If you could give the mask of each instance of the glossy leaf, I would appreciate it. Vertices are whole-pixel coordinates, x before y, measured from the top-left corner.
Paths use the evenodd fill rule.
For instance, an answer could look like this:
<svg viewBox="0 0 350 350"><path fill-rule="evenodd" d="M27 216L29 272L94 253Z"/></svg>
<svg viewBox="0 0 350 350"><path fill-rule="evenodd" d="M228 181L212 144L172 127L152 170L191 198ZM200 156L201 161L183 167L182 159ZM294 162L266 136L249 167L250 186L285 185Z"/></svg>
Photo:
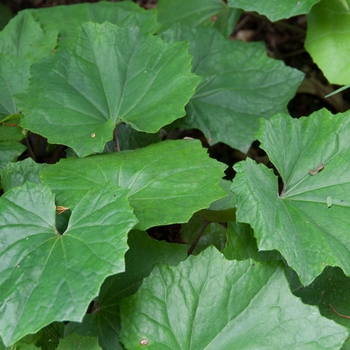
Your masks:
<svg viewBox="0 0 350 350"><path fill-rule="evenodd" d="M236 8L240 8L246 11L254 11L266 16L268 18L273 22L286 18L308 13L313 5L319 2L321 0L302 0L298 1L284 0L274 0L267 2L262 2L251 0L228 0L228 5Z"/></svg>
<svg viewBox="0 0 350 350"><path fill-rule="evenodd" d="M278 180L271 170L248 159L235 165L237 174L233 182L232 190L237 194L237 220L251 224L260 250L278 250L298 274L303 284L309 284L321 273L325 266L339 266L350 276L350 246L348 238L350 195L350 177L348 159L350 155L349 133L350 129L350 113L334 115L325 110L320 110L307 118L293 119L286 115L278 114L269 121L261 120L261 128L257 136L261 143L261 147L267 152L270 160L276 167L283 180L283 189L279 195ZM327 197L332 197L332 207L327 206Z"/></svg>
<svg viewBox="0 0 350 350"><path fill-rule="evenodd" d="M127 200L128 191L108 184L88 192L76 206L70 218L68 228L64 233L60 233L55 226L55 209L54 196L48 187L27 182L21 187L12 188L0 198L0 210L2 214L0 218L0 257L2 261L0 279L0 333L5 344L10 345L25 335L36 331L53 321L81 321L92 298L96 296L103 281L107 276L124 270L124 254L127 249L126 238L128 232L137 222Z"/></svg>
<svg viewBox="0 0 350 350"><path fill-rule="evenodd" d="M321 1L319 4L315 5L307 16L308 26L307 34L305 43L305 47L312 57L313 61L316 63L330 83L342 85L349 84L350 80L350 64L348 58L350 54L350 30L349 26L350 16L350 12L338 1Z"/></svg>
<svg viewBox="0 0 350 350"><path fill-rule="evenodd" d="M246 43L238 41L229 41L213 28L190 28L182 26L177 26L162 34L163 38L170 42L181 40L190 40L189 53L193 55L192 65L194 73L203 77L201 82L196 89L196 92L186 107L187 116L176 122L174 126L186 129L196 128L202 131L210 144L221 142L246 153L255 139L255 133L259 127L259 117L270 118L274 113L286 111L286 105L293 96L303 77L301 72L285 66L282 62L269 58L266 54L265 46L261 43Z"/></svg>
<svg viewBox="0 0 350 350"><path fill-rule="evenodd" d="M110 154L93 156L82 159L74 158L63 159L57 164L48 166L43 170L41 178L57 195L57 200L61 205L73 208L87 190L110 181L114 184L130 190L129 200L139 221L137 228L144 229L154 226L175 223L187 222L195 211L206 208L215 200L224 196L225 194L218 184L222 176L225 165L209 158L198 140L181 140L157 143L141 149Z"/></svg>
<svg viewBox="0 0 350 350"><path fill-rule="evenodd" d="M171 27L174 23L182 23L191 27L202 26L209 26L213 24L213 17L226 9L227 5L221 0L194 0L190 1L184 0L178 0L175 2L171 0L159 0L157 7L158 21L162 26L159 31L164 31Z"/></svg>
<svg viewBox="0 0 350 350"><path fill-rule="evenodd" d="M124 272L107 278L101 287L99 298L99 310L93 314L84 316L82 323L74 323L70 322L66 327L67 334L74 331L81 335L85 335L98 336L100 345L105 350L110 350L125 349L119 342L120 325L119 308L119 303L122 298L130 295L136 292L141 283L143 278L148 276L157 263L161 263L169 265L176 265L187 258L187 250L185 245L172 244L162 241L158 241L150 238L146 232L136 231L130 231L128 241L129 249L125 255L125 259L126 271Z"/></svg>
<svg viewBox="0 0 350 350"><path fill-rule="evenodd" d="M55 30L59 32L59 47L68 47L73 44L76 39L78 33L77 29L84 23L89 22L99 23L101 24L107 21L124 28L132 26L138 26L143 32L152 34L160 27L156 20L156 15L155 11L147 11L136 4L132 2L112 2L102 1L97 3L86 3L74 4L29 10L35 20L39 22L43 28Z"/></svg>
<svg viewBox="0 0 350 350"><path fill-rule="evenodd" d="M347 336L346 329L320 316L316 307L303 304L291 294L283 269L279 264L269 263L257 263L250 260L240 261L227 261L215 248L210 247L198 256L192 256L176 267L157 265L136 294L122 300L121 305L121 314L122 326L120 338L126 349L143 349L142 342L155 349L216 349L226 350L263 348L267 349L306 348L323 349L328 348L339 349Z"/></svg>
<svg viewBox="0 0 350 350"><path fill-rule="evenodd" d="M92 23L84 24L78 40L71 50L60 50L51 58L32 66L30 84L25 94L16 95L22 112L25 116L21 124L25 128L44 136L52 143L62 143L71 147L82 157L97 152L102 152L106 142L112 139L112 132L116 124L122 121L129 124L138 131L157 132L160 128L185 114L184 106L192 95L200 78L190 73L190 64L191 56L187 54L187 43L165 44L160 38L142 33L139 28L120 28L107 22L101 25Z"/></svg>

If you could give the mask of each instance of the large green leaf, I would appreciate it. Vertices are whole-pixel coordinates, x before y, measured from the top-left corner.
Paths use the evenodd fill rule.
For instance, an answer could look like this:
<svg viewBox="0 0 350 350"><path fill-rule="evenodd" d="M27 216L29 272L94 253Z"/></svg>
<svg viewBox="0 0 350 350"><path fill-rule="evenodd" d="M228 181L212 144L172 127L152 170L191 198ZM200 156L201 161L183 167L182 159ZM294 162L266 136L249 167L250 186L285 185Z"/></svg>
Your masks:
<svg viewBox="0 0 350 350"><path fill-rule="evenodd" d="M135 293L141 284L143 278L148 276L157 263L161 263L169 265L176 265L187 258L187 250L185 245L172 244L162 241L158 241L150 238L146 232L136 231L130 231L128 241L129 249L125 255L125 259L126 271L124 272L107 278L101 287L98 303L99 307L97 312L85 316L82 323L74 323L70 322L66 327L66 333L75 332L82 335L98 336L100 345L106 350L111 350L124 349L119 342L120 325L119 308L119 303L122 298Z"/></svg>
<svg viewBox="0 0 350 350"><path fill-rule="evenodd" d="M51 143L61 143L72 147L80 157L102 151L106 142L112 139L112 132L116 123L123 121L140 131L156 132L163 126L184 115L184 107L192 95L200 78L189 72L191 56L187 54L187 43L179 43L167 44L158 37L143 34L138 27L128 28L120 28L107 22L101 25L89 22L83 25L79 38L71 50L60 50L52 57L32 66L30 84L25 94L16 95L24 117L21 125L48 138Z"/></svg>
<svg viewBox="0 0 350 350"><path fill-rule="evenodd" d="M68 320L81 321L92 298L96 296L103 281L107 276L124 270L124 255L127 249L126 237L128 232L137 222L127 200L127 190L108 184L87 193L77 205L70 218L67 230L61 234L55 226L55 206L53 193L46 187L27 182L24 186L11 189L0 198L0 253L1 264L0 283L0 333L5 344L10 345L28 333L34 333L44 326L54 321Z"/></svg>
<svg viewBox="0 0 350 350"><path fill-rule="evenodd" d="M138 26L144 33L153 33L160 27L156 20L156 15L155 11L147 11L136 4L132 2L110 2L102 1L97 3L88 3L76 4L65 6L58 6L29 10L35 19L40 23L43 28L57 30L59 33L59 47L69 47L74 41L77 35L77 28L84 23L89 22L102 23L107 21L122 27Z"/></svg>
<svg viewBox="0 0 350 350"><path fill-rule="evenodd" d="M272 21L277 21L281 19L288 18L299 15L308 13L313 5L321 0L302 0L298 1L284 0L271 0L267 2L263 1L247 0L228 0L229 7L230 6L244 9L246 11L255 11L266 16Z"/></svg>
<svg viewBox="0 0 350 350"><path fill-rule="evenodd" d="M50 53L54 49L57 44L57 39L58 31L53 29L43 30L38 22L34 20L32 14L27 11L22 11L12 19L0 34L0 53L16 57L26 57L26 59L32 62Z"/></svg>
<svg viewBox="0 0 350 350"><path fill-rule="evenodd" d="M86 336L77 336L79 335L72 333L74 334L72 334L66 338L62 339L62 340L57 348L57 350L73 350L71 349L78 350L102 350L102 348L98 345L98 341L97 338L94 338Z"/></svg>
<svg viewBox="0 0 350 350"><path fill-rule="evenodd" d="M350 176L348 160L350 156L350 112L334 116L324 109L307 118L293 119L286 115L278 114L269 121L261 120L261 128L257 136L261 143L261 147L266 151L271 161L276 167L283 181L283 188L279 196L277 177L262 164L258 165L249 159L234 166L237 174L233 182L232 190L237 194L237 221L249 223L254 230L259 250L279 250L289 264L298 274L303 284L309 284L316 276L320 274L326 265L342 267L346 274L350 276L350 244L348 239L350 220Z"/></svg>
<svg viewBox="0 0 350 350"><path fill-rule="evenodd" d="M349 25L350 17L350 11L345 8L338 0L323 0L312 8L311 12L307 15L308 27L307 34L305 43L305 47L312 57L315 62L329 81L334 84L344 85L350 83L350 64L349 60L350 50L350 29Z"/></svg>
<svg viewBox="0 0 350 350"><path fill-rule="evenodd" d="M167 141L151 145L145 148L136 150L88 157L83 159L75 158L62 159L59 163L47 166L42 173L42 181L46 184L56 193L58 202L62 205L73 208L87 190L110 181L116 185L130 189L129 201L139 220L138 229L144 229L154 226L174 223L187 222L195 211L206 208L215 200L224 196L225 192L221 189L218 183L223 174L225 165L209 158L198 140L180 140L178 141Z"/></svg>
<svg viewBox="0 0 350 350"><path fill-rule="evenodd" d="M186 0L179 0L175 1L169 0L159 0L157 7L158 20L162 26L160 31L166 30L176 23L182 23L191 27L202 26L208 26L213 24L213 17L226 10L227 6L222 0L194 0L190 1Z"/></svg>
<svg viewBox="0 0 350 350"><path fill-rule="evenodd" d="M0 54L0 120L1 120L10 115L20 112L12 96L17 93L21 92L27 87L29 83L30 69L31 62L26 58L20 57L16 57L5 55Z"/></svg>
<svg viewBox="0 0 350 350"><path fill-rule="evenodd" d="M259 129L259 117L269 118L277 112L287 112L286 105L294 94L303 77L301 72L285 66L283 62L267 57L265 46L261 43L246 43L239 41L229 41L213 28L190 28L182 26L176 26L161 35L168 41L190 40L189 53L193 55L193 72L203 78L186 108L187 116L174 124L182 128L196 128L202 130L211 145L222 141L232 147L246 152L255 138L254 134Z"/></svg>
<svg viewBox="0 0 350 350"><path fill-rule="evenodd" d="M339 349L348 335L346 329L320 316L316 307L301 304L299 299L294 297L291 293L281 265L273 263L257 263L250 260L240 261L227 261L215 248L210 247L198 256L192 256L176 267L157 265L149 276L144 281L137 293L121 301L121 314L122 326L120 338L127 349L143 349L142 344L147 344L150 348L166 350L171 349L204 349L208 350L257 349Z"/></svg>

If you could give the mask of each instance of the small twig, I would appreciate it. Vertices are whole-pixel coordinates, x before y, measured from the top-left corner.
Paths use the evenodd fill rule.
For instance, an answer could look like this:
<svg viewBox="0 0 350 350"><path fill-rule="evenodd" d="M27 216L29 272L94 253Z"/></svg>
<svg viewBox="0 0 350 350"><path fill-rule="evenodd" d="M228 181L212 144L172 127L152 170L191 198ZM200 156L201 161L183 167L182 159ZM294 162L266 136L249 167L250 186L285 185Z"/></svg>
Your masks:
<svg viewBox="0 0 350 350"><path fill-rule="evenodd" d="M189 255L191 255L193 252L201 237L205 230L209 224L210 223L209 221L205 219L203 225L199 231L195 239L192 243L187 253Z"/></svg>
<svg viewBox="0 0 350 350"><path fill-rule="evenodd" d="M36 158L34 153L29 142L28 138L27 136L24 140L25 143L27 147L28 151L29 154L32 159L36 162Z"/></svg>
<svg viewBox="0 0 350 350"><path fill-rule="evenodd" d="M120 147L118 139L118 131L116 126L113 131L113 139L115 147L115 150L116 152L120 152Z"/></svg>
<svg viewBox="0 0 350 350"><path fill-rule="evenodd" d="M350 319L350 316L344 315L337 312L331 304L328 304L332 311L338 316L343 318Z"/></svg>

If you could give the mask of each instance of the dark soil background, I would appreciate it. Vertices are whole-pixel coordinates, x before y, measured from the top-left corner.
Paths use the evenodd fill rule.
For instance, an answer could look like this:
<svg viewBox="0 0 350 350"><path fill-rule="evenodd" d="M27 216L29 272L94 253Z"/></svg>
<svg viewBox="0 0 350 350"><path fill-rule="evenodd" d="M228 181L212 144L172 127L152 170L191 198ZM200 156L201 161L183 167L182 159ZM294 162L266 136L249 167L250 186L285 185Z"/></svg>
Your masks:
<svg viewBox="0 0 350 350"><path fill-rule="evenodd" d="M313 112L322 108L327 108L333 113L344 112L350 108L350 89L325 100L324 96L339 87L330 85L304 48L307 25L306 16L299 16L272 23L263 16L251 12L243 13L230 38L234 40L253 41L265 41L267 54L271 57L284 61L286 65L299 69L306 74L305 78L298 90L296 96L288 103L288 110L292 117L297 118L307 116ZM237 162L244 159L248 156L258 162L273 168L264 151L260 149L258 141L254 142L247 155L220 143L210 147L201 132L197 130L173 131L164 138L180 139L186 136L201 139L203 146L207 148L211 157L225 163L229 166L225 177L230 180L235 176L232 166ZM0 3L8 7L14 14L23 9L48 7L60 5L67 5L88 2L99 2L96 0L0 0ZM48 147L46 140L36 136L26 140L28 147L28 142L36 142L42 150L40 157L37 157L37 162L56 163L64 154L64 146L59 146L54 149ZM179 234L181 225L169 225L171 226L153 228L149 233L155 238L180 243ZM139 4L146 9L156 7L157 0L137 0ZM25 158L32 155L27 153L22 157Z"/></svg>

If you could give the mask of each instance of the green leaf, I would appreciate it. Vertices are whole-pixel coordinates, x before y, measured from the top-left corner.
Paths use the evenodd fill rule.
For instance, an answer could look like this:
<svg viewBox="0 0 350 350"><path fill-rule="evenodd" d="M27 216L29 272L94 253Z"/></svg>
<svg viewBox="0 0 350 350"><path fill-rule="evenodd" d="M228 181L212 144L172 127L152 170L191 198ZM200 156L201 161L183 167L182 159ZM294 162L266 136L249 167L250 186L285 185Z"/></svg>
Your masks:
<svg viewBox="0 0 350 350"><path fill-rule="evenodd" d="M130 231L128 241L129 249L125 255L125 259L126 271L124 272L107 278L101 287L99 298L99 311L90 315L86 315L80 324L70 322L66 327L67 334L74 331L81 335L85 335L98 336L100 345L106 350L124 349L119 342L120 325L119 308L119 302L122 298L130 295L136 292L144 277L148 276L157 263L161 263L171 265L176 265L187 258L187 250L185 245L172 244L162 241L158 241L150 238L146 232L136 231Z"/></svg>
<svg viewBox="0 0 350 350"><path fill-rule="evenodd" d="M313 5L319 2L321 0L302 0L298 1L284 0L273 0L268 2L251 0L228 0L228 6L244 9L246 11L254 11L264 15L268 18L273 22L286 18L308 13Z"/></svg>
<svg viewBox="0 0 350 350"><path fill-rule="evenodd" d="M315 279L311 285L303 287L294 280L293 292L296 296L300 297L305 304L317 305L322 315L346 327L350 332L350 311L349 296L348 292L350 285L350 278L345 276L342 270L337 267L326 267L320 276ZM343 316L349 316L349 317L341 317Z"/></svg>
<svg viewBox="0 0 350 350"><path fill-rule="evenodd" d="M198 140L186 140L170 141L153 144L145 148L132 151L126 151L117 153L93 156L81 159L75 158L62 159L59 163L45 167L41 176L43 183L47 184L56 193L58 204L73 208L87 190L110 181L114 184L130 190L129 200L139 221L137 229L146 229L153 226L175 223L187 222L194 212L207 207L215 200L224 196L223 190L217 185L222 176L225 165L209 158Z"/></svg>
<svg viewBox="0 0 350 350"><path fill-rule="evenodd" d="M10 162L14 162L26 149L26 147L20 143L19 143L15 141L3 141L1 142L0 143L0 175L5 166Z"/></svg>
<svg viewBox="0 0 350 350"><path fill-rule="evenodd" d="M278 251L258 251L257 244L256 240L253 234L253 231L249 225L230 221L227 225L227 240L225 248L222 252L228 260L239 260L252 259L256 261L278 260L282 260L282 259Z"/></svg>
<svg viewBox="0 0 350 350"><path fill-rule="evenodd" d="M197 214L195 214L188 223L182 225L181 230L181 240L188 245L187 246L189 253L196 255L207 248L208 246L213 245L219 250L224 249L226 238L226 228L222 225L216 222L212 223L209 222L202 217ZM200 235L199 241L195 243L195 248L192 252L190 250L193 244L199 235Z"/></svg>
<svg viewBox="0 0 350 350"><path fill-rule="evenodd" d="M107 141L112 140L112 132L116 123L125 122L137 130L150 133L157 132L160 128L185 114L184 107L192 95L200 78L189 72L191 56L187 54L187 43L166 44L158 37L143 34L137 27L123 29L107 22L102 25L91 23L84 24L78 40L71 50L60 50L51 58L32 66L30 84L25 94L16 95L20 107L25 117L20 125L48 138L50 143L61 143L72 147L80 157L102 151Z"/></svg>
<svg viewBox="0 0 350 350"><path fill-rule="evenodd" d="M0 120L1 120L10 115L18 113L19 111L15 101L12 97L14 94L22 92L29 84L30 68L31 62L26 58L19 57L14 57L0 54Z"/></svg>
<svg viewBox="0 0 350 350"><path fill-rule="evenodd" d="M103 1L96 3L90 3L74 4L66 6L58 6L29 10L35 19L40 23L43 28L59 31L59 47L68 47L72 45L76 39L78 33L77 30L82 24L88 22L103 23L107 21L124 28L132 26L139 27L143 32L153 34L160 26L156 20L156 15L155 11L147 11L136 4L132 2L110 2Z"/></svg>
<svg viewBox="0 0 350 350"><path fill-rule="evenodd" d="M94 338L86 336L80 336L76 334L72 333L71 335L66 338L62 339L58 347L57 346L57 350L73 350L71 349L78 350L98 350L103 349L98 345L98 341L97 338Z"/></svg>
<svg viewBox="0 0 350 350"><path fill-rule="evenodd" d="M27 334L36 332L44 326L54 321L81 321L92 298L96 296L103 281L107 276L124 270L124 254L127 249L126 238L127 233L137 222L127 201L128 191L108 184L88 192L76 206L70 218L67 230L62 234L58 232L55 226L55 211L54 194L46 187L27 182L23 186L11 189L0 198L0 210L2 214L0 218L0 258L2 262L0 269L0 333L5 344L12 344Z"/></svg>
<svg viewBox="0 0 350 350"><path fill-rule="evenodd" d="M283 188L280 196L278 190L278 180L271 170L248 159L235 165L237 174L233 182L232 190L237 194L237 221L249 223L254 230L254 234L257 239L259 250L279 250L289 264L298 274L304 285L310 284L322 271L326 265L339 266L344 269L346 274L350 275L350 246L348 238L350 195L350 177L347 160L350 155L349 139L350 127L350 112L334 116L326 110L320 110L307 118L293 119L286 115L278 114L269 121L261 120L261 129L257 135L262 147L267 153L271 162L275 165L283 181ZM327 196L332 197L332 207L327 206Z"/></svg>
<svg viewBox="0 0 350 350"><path fill-rule="evenodd" d="M259 117L269 118L277 112L287 112L286 105L293 96L303 77L301 72L285 66L282 62L269 58L266 54L265 46L261 43L246 43L239 41L229 41L213 28L187 28L183 26L176 26L161 35L168 41L190 40L189 52L193 57L192 64L194 73L203 77L201 82L196 89L196 92L186 107L187 116L176 122L174 126L186 129L196 128L202 131L210 144L221 142L246 153L255 139L254 133L259 129Z"/></svg>
<svg viewBox="0 0 350 350"><path fill-rule="evenodd" d="M219 199L210 204L210 208L202 210L197 214L203 217L210 222L225 222L235 220L235 216L236 208L235 210L236 202L236 196L230 189L233 182L226 180L222 179L219 184L225 192L226 192L227 196Z"/></svg>
<svg viewBox="0 0 350 350"><path fill-rule="evenodd" d="M303 304L291 294L281 265L274 263L256 263L250 260L240 261L227 261L215 248L210 247L198 256L192 256L176 267L157 265L150 276L146 278L137 293L121 301L121 314L122 326L120 338L127 349L143 349L142 342L155 349L214 349L280 349L293 348L336 349L340 347L348 335L346 329L320 316L316 307Z"/></svg>
<svg viewBox="0 0 350 350"><path fill-rule="evenodd" d="M349 61L350 49L350 27L349 29L350 12L338 1L333 0L327 1L324 0L312 8L311 12L307 16L308 27L305 45L306 50L309 52L314 62L316 63L330 83L342 85L348 84L350 80L350 65Z"/></svg>
<svg viewBox="0 0 350 350"><path fill-rule="evenodd" d="M1 180L3 188L5 192L14 187L21 186L27 181L34 183L41 184L40 176L39 178L40 173L45 166L45 164L39 164L34 162L30 157L22 161L13 163L12 162L8 163L1 174Z"/></svg>
<svg viewBox="0 0 350 350"><path fill-rule="evenodd" d="M159 0L157 5L158 21L162 26L159 31L164 31L170 28L174 23L182 23L191 27L204 26L209 26L213 24L212 18L216 15L225 10L227 6L222 0L194 0L190 1L184 0L178 0L175 2L171 0Z"/></svg>
<svg viewBox="0 0 350 350"><path fill-rule="evenodd" d="M8 22L13 16L12 12L9 9L9 8L4 5L0 4L0 30L4 30L3 29L6 25Z"/></svg>
<svg viewBox="0 0 350 350"><path fill-rule="evenodd" d="M16 57L24 57L31 62L33 62L44 56L48 55L57 45L57 37L58 33L57 30L47 29L49 30L43 30L37 21L35 21L31 13L27 11L22 11L12 19L0 34L0 53Z"/></svg>

